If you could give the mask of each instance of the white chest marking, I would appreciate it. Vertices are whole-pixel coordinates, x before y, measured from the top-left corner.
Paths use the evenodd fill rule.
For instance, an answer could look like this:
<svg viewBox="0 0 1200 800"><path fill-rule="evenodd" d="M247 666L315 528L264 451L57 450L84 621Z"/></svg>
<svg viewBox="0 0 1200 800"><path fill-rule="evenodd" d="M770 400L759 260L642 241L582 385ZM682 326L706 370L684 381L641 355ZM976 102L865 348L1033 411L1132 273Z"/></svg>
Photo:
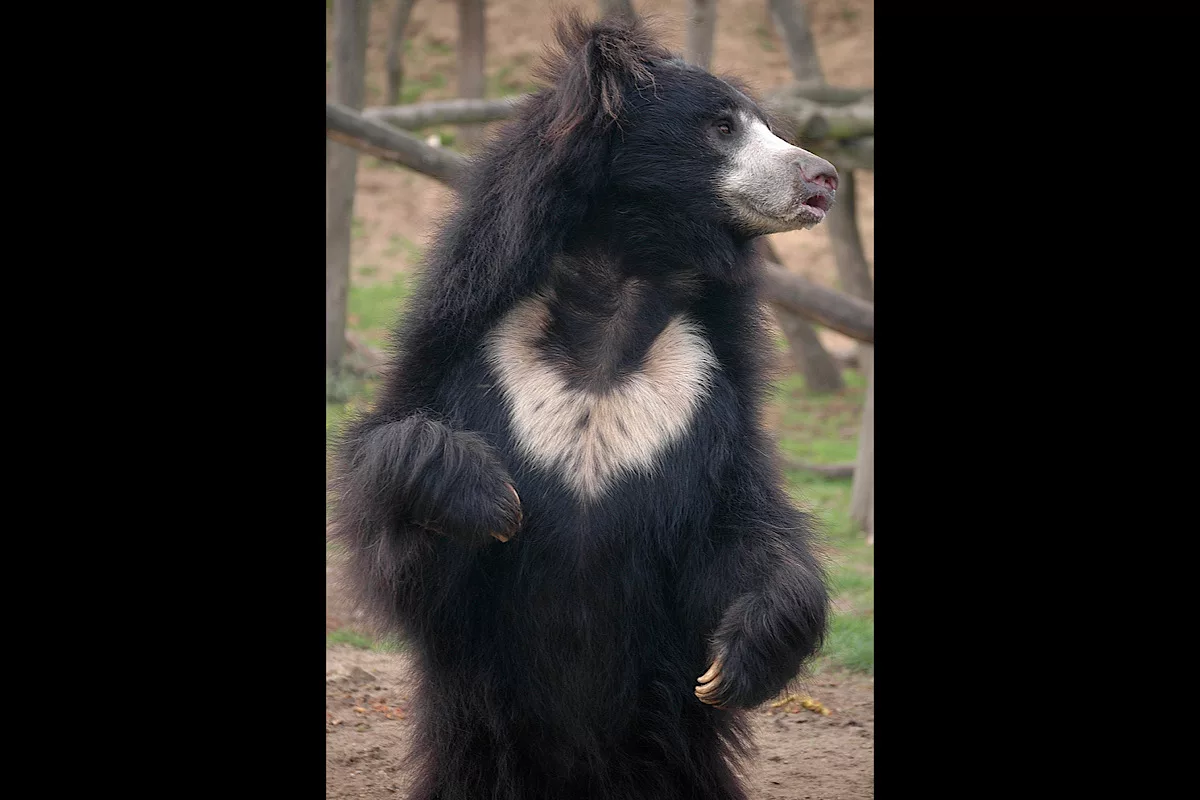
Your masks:
<svg viewBox="0 0 1200 800"><path fill-rule="evenodd" d="M707 392L718 364L713 351L698 327L683 317L673 318L648 349L641 370L618 381L601 394L571 387L562 373L536 346L550 319L545 300L537 298L519 304L499 323L488 338L488 355L505 398L518 444L526 458L545 469L556 471L578 495L592 499L600 497L622 473L652 474L661 453L686 432Z"/></svg>

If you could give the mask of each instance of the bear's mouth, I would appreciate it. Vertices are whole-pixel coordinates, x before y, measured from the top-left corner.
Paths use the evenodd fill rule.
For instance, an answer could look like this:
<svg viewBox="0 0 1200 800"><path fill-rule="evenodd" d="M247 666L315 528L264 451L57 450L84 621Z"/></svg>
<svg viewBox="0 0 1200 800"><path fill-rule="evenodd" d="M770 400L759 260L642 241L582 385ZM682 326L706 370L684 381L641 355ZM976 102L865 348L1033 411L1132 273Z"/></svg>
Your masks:
<svg viewBox="0 0 1200 800"><path fill-rule="evenodd" d="M814 225L823 221L830 207L830 199L823 194L815 193L803 200L797 208L797 220L806 227Z"/></svg>
<svg viewBox="0 0 1200 800"><path fill-rule="evenodd" d="M821 195L815 195L803 201L803 205L818 210L821 216L825 215L829 208L829 203L827 198Z"/></svg>

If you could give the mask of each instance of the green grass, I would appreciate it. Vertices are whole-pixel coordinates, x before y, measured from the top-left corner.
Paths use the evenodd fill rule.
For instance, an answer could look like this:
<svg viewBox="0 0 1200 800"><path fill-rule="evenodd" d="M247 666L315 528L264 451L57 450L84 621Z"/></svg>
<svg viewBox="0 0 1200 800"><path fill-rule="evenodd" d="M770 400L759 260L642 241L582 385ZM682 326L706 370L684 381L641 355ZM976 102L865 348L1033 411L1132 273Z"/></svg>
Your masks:
<svg viewBox="0 0 1200 800"><path fill-rule="evenodd" d="M327 646L339 645L344 644L359 648L369 650L374 648L374 642L372 638L353 630L341 628L327 633Z"/></svg>
<svg viewBox="0 0 1200 800"><path fill-rule="evenodd" d="M485 93L487 97L504 97L529 93L537 90L537 85L531 81L518 78L515 73L527 63L527 58L518 58L512 62L501 66L494 72L485 76Z"/></svg>
<svg viewBox="0 0 1200 800"><path fill-rule="evenodd" d="M806 471L791 469L784 471L793 497L816 516L823 542L828 552L829 572L835 608L830 634L816 670L844 669L873 675L874 548L865 544L865 538L849 515L852 479L833 479ZM856 454L858 430L866 385L860 373L848 369L842 373L847 387L836 395L814 396L804 393L803 377L794 375L780 382L775 398L780 414L779 446L785 457L813 464L852 463Z"/></svg>
<svg viewBox="0 0 1200 800"><path fill-rule="evenodd" d="M361 334L368 343L374 346L381 346L386 342L388 331L396 320L403 304L408 295L408 281L404 275L398 274L388 283L374 283L352 282L348 298L348 323L351 329Z"/></svg>
<svg viewBox="0 0 1200 800"><path fill-rule="evenodd" d="M406 74L400 90L400 105L412 104L418 102L427 94L445 88L448 82L446 74L442 72L431 72L411 76Z"/></svg>
<svg viewBox="0 0 1200 800"><path fill-rule="evenodd" d="M764 51L771 52L775 52L779 49L775 44L772 37L773 33L764 25L755 26L754 32L760 46Z"/></svg>
<svg viewBox="0 0 1200 800"><path fill-rule="evenodd" d="M388 239L388 245L385 250L384 255L389 258L393 258L403 253L410 264L415 264L421 259L422 251L420 247L406 237L400 234L391 234Z"/></svg>
<svg viewBox="0 0 1200 800"><path fill-rule="evenodd" d="M874 675L874 625L873 616L865 616L860 614L842 613L834 616L829 640L823 652L821 667L835 666L853 672Z"/></svg>
<svg viewBox="0 0 1200 800"><path fill-rule="evenodd" d="M347 645L361 649L395 653L404 651L404 643L393 638L375 639L358 631L347 628L340 628L327 633L326 643L327 647L338 645Z"/></svg>
<svg viewBox="0 0 1200 800"><path fill-rule="evenodd" d="M846 670L874 675L874 552L849 516L851 480L828 478L801 470L785 470L789 489L796 501L812 511L819 524L822 543L827 556L835 608L830 634L815 671ZM800 376L791 376L781 382L774 398L778 410L780 446L786 457L815 464L853 462L865 387L863 377L854 370L844 371L846 389L836 395L807 396ZM352 286L349 299L351 327L377 346L385 340L387 329L399 313L410 288L402 275L390 283ZM371 400L375 384L359 382L347 402L326 402L326 441L350 411ZM330 643L337 641L364 647L381 647L350 633L333 633L327 637ZM394 246L417 249L412 243L396 237Z"/></svg>

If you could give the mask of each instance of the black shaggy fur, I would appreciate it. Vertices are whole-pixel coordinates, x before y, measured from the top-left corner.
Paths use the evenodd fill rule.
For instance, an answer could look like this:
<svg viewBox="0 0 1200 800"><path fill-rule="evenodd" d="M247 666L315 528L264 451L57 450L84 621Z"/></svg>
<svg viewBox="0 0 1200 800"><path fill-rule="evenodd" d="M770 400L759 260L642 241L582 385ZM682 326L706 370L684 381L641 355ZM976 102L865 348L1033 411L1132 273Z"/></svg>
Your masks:
<svg viewBox="0 0 1200 800"><path fill-rule="evenodd" d="M394 339L395 356L375 408L348 426L341 441L336 532L350 554L350 576L382 625L407 637L419 669L416 799L443 800L744 798L732 765L748 748L744 710L771 698L799 673L825 635L828 597L821 567L811 550L811 519L791 504L770 455L775 445L758 426L771 344L757 299L753 235L739 230L712 188L722 157L708 137L714 115L729 107L759 110L739 88L679 62L655 43L642 24L610 21L589 25L570 17L560 28L561 49L545 71L550 86L534 95L480 156L459 187L461 201L428 257L427 272ZM702 328L720 364L688 433L662 453L653 475L625 475L598 501L579 500L557 475L524 462L481 346L485 335L516 302L548 287L556 289L547 349L577 381L612 381L632 370L671 317L684 311ZM720 709L698 701L693 689L718 652L725 657ZM612 291L631 276L645 288L620 308ZM616 317L620 334L597 338L598 327ZM488 534L516 530L506 544Z"/></svg>

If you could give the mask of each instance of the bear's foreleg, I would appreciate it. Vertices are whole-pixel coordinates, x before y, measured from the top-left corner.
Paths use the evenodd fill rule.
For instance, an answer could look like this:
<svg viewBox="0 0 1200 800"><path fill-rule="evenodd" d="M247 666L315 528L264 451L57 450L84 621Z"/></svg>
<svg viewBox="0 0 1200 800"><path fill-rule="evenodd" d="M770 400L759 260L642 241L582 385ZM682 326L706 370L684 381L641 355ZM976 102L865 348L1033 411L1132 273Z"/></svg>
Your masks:
<svg viewBox="0 0 1200 800"><path fill-rule="evenodd" d="M751 708L778 694L799 672L803 663L819 649L826 633L829 599L823 571L809 548L809 523L781 491L769 491L760 488L745 490L724 510L723 523L716 533L717 549L710 565L717 577L707 585L728 587L718 623L710 639L710 667L698 679L695 694L703 703L726 708Z"/></svg>
<svg viewBox="0 0 1200 800"><path fill-rule="evenodd" d="M393 529L412 525L447 536L469 546L479 546L493 537L506 541L521 525L521 505L512 480L492 447L478 434L456 430L426 414L415 414L399 420L368 423L361 426L346 442L346 466L343 478L354 506L346 510L356 516L355 524L377 529Z"/></svg>

